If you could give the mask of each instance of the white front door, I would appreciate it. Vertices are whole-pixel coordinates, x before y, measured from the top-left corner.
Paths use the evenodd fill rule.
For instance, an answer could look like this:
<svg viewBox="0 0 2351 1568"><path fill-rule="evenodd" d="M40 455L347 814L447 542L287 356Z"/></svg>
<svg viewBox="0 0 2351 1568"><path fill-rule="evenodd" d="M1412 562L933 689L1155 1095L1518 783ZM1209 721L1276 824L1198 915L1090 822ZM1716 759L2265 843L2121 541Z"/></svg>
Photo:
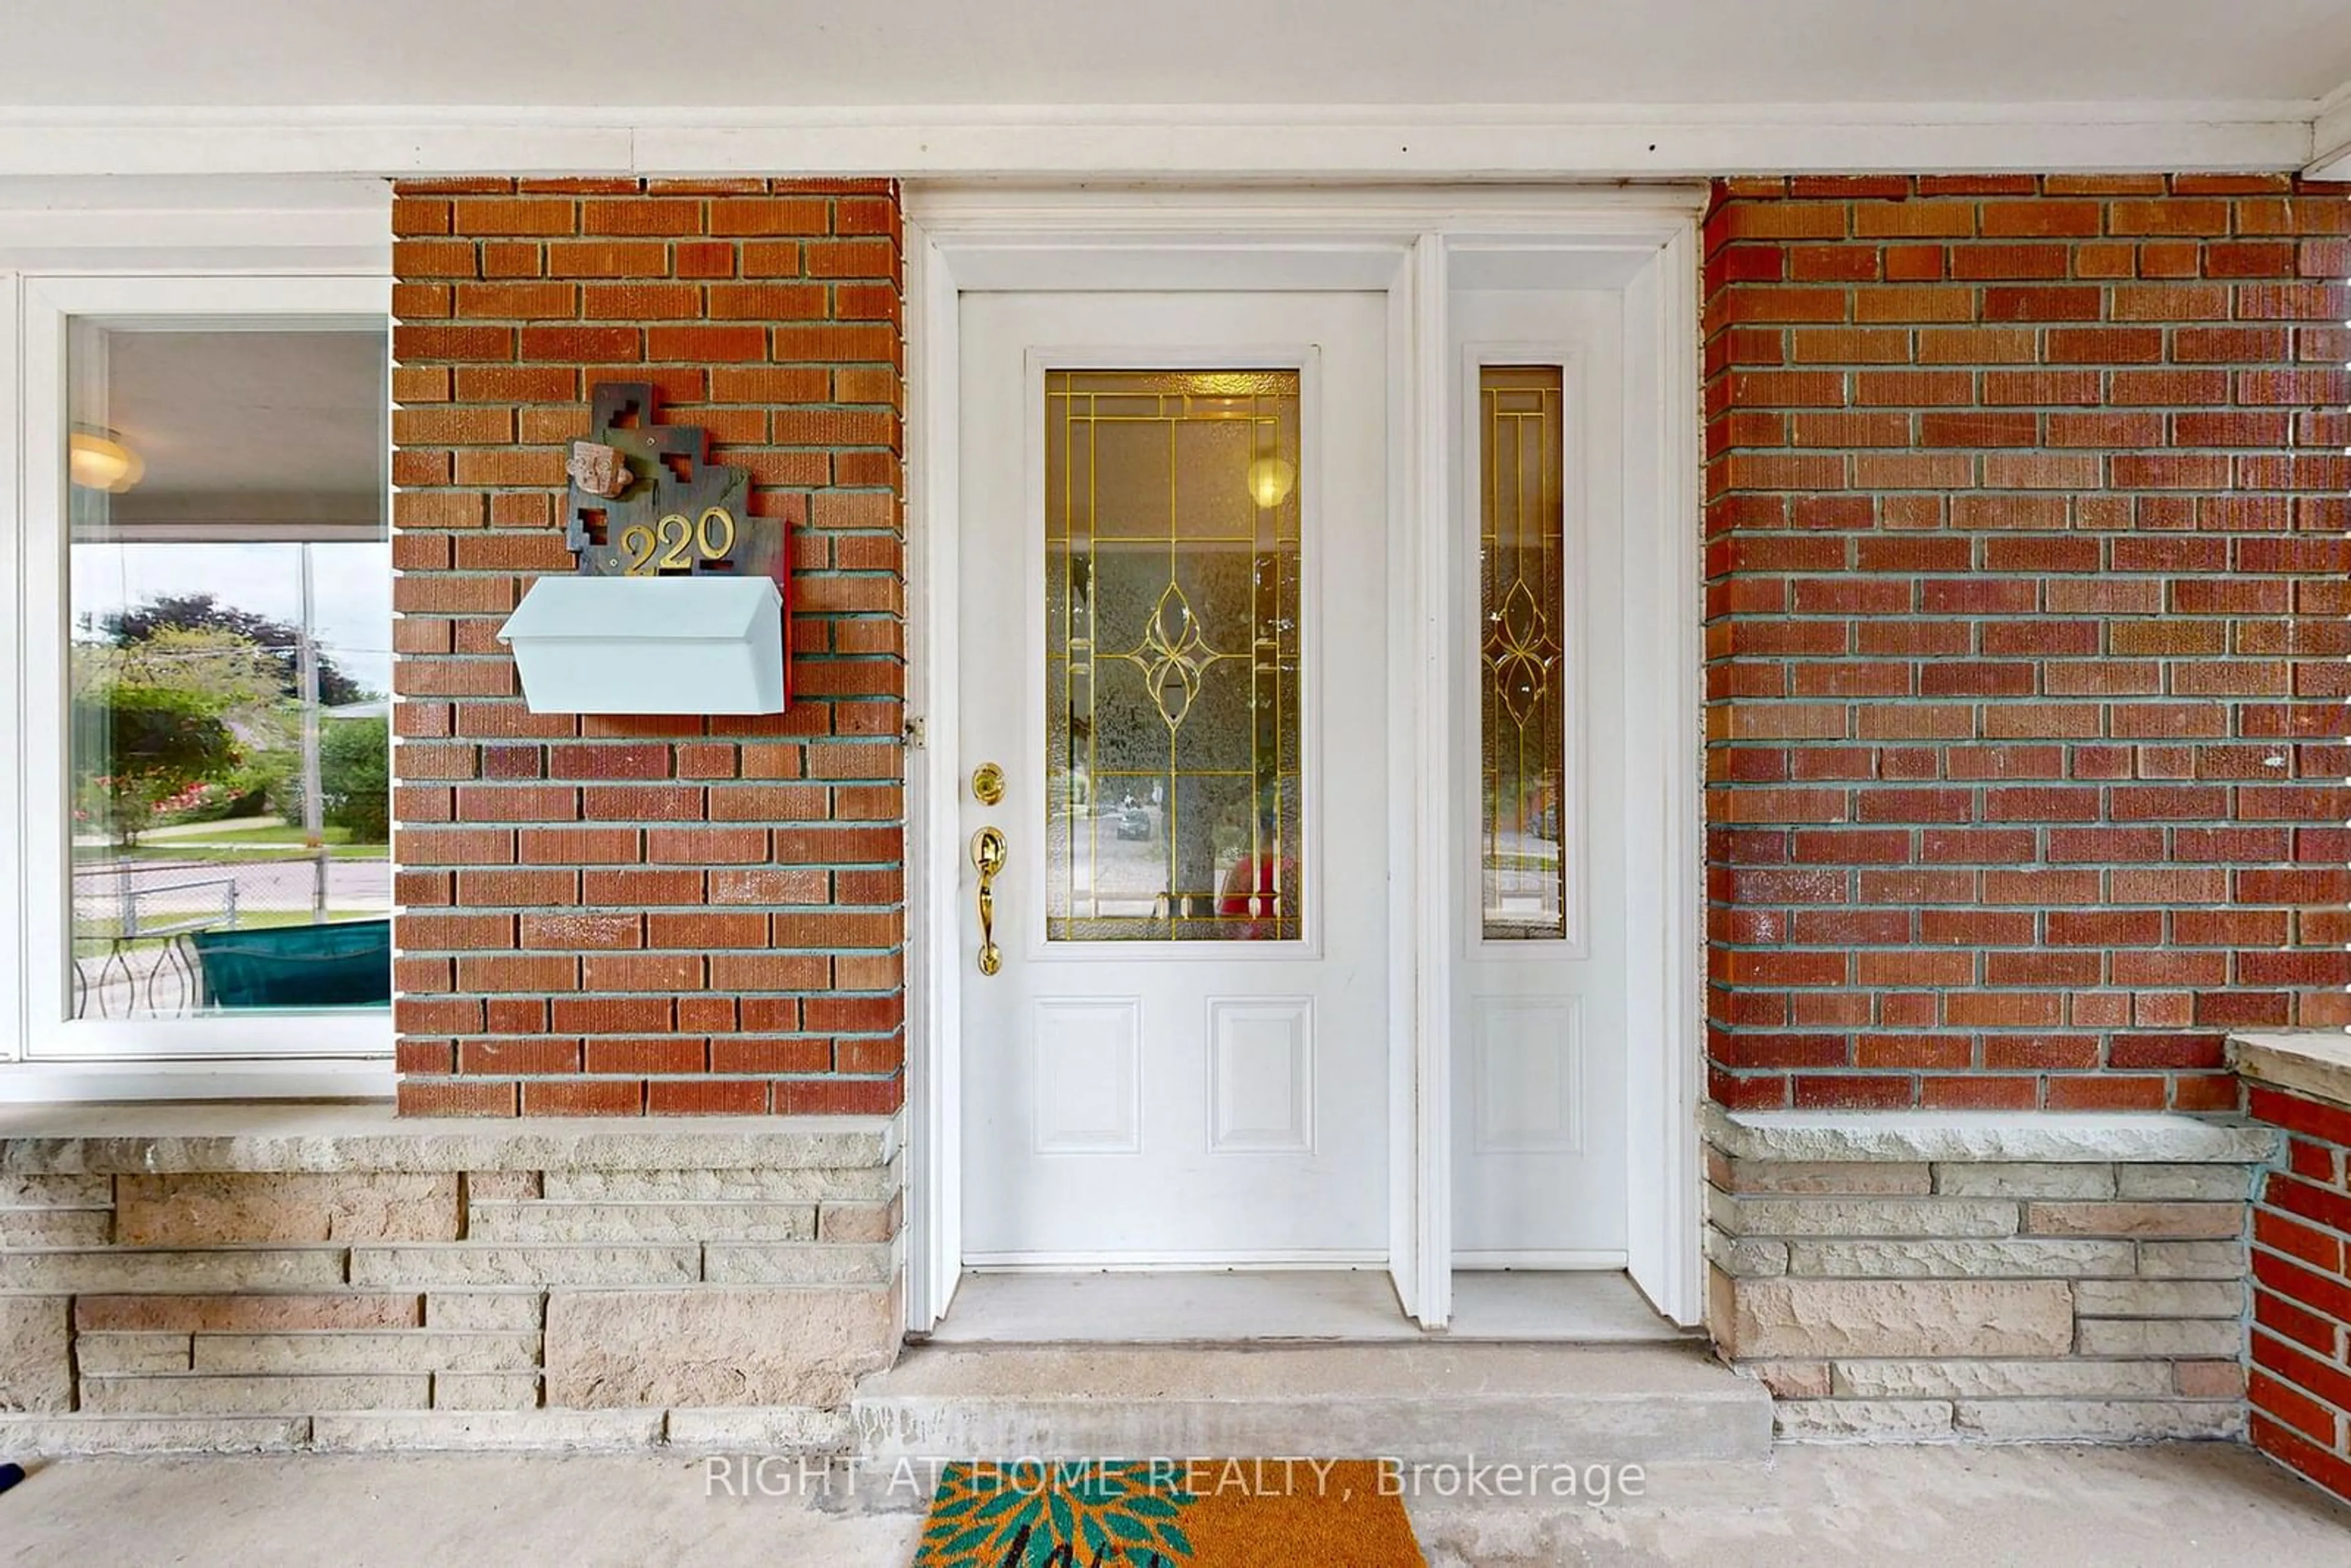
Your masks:
<svg viewBox="0 0 2351 1568"><path fill-rule="evenodd" d="M1389 1260L1387 365L1385 297L1377 293L965 293L960 306L958 558L964 1261L974 1266L1297 1264L1380 1267ZM984 960L977 843L988 832L993 953ZM973 775L989 763L1001 772L1001 798L986 804Z"/></svg>

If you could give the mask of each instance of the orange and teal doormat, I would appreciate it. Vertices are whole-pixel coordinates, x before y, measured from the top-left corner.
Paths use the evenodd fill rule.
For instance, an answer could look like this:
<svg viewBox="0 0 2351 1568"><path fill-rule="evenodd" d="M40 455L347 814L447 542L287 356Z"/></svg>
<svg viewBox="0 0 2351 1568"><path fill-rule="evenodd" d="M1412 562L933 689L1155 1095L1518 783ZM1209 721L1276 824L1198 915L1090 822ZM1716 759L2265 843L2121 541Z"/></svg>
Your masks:
<svg viewBox="0 0 2351 1568"><path fill-rule="evenodd" d="M1155 1459L953 1463L944 1466L913 1568L1426 1568L1397 1487L1378 1462L1302 1459L1172 1460Z"/></svg>

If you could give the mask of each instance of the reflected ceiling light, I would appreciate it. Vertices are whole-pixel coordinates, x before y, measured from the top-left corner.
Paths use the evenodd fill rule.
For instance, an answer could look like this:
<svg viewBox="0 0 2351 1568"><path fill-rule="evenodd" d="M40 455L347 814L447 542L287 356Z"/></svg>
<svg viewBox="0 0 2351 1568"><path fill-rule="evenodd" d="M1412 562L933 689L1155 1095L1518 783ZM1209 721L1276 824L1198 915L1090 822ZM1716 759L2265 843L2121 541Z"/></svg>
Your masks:
<svg viewBox="0 0 2351 1568"><path fill-rule="evenodd" d="M145 475L144 459L120 440L119 432L96 426L76 425L68 434L69 475L74 486L120 495L134 487Z"/></svg>
<svg viewBox="0 0 2351 1568"><path fill-rule="evenodd" d="M1249 465L1247 473L1248 487L1257 505L1263 509L1280 506L1292 494L1297 479L1297 470L1292 463L1278 455L1259 457Z"/></svg>

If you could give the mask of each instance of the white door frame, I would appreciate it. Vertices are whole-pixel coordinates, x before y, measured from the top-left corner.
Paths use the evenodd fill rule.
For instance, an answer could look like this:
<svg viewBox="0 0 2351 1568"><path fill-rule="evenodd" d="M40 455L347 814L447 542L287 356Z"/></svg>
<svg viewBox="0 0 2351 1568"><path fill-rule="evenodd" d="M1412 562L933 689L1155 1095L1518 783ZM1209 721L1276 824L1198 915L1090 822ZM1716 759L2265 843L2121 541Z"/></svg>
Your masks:
<svg viewBox="0 0 2351 1568"><path fill-rule="evenodd" d="M1626 661L1625 765L1644 786L1629 792L1624 833L1635 857L1658 874L1631 880L1629 1272L1661 1312L1682 1324L1700 1322L1703 1309L1697 1112L1701 1083L1700 572L1697 220L1706 192L1680 185L1611 192L1573 187L1084 189L935 185L907 190L910 706L906 1260L906 1327L925 1333L946 1310L961 1273L961 771L957 687L959 295L969 290L1293 288L1384 291L1389 298L1391 612L1390 816L1391 1239L1405 1311L1436 1330L1451 1312L1450 987L1456 929L1454 792L1445 738L1455 733L1447 656L1461 561L1454 542L1448 291L1457 263L1483 273L1524 267L1622 291L1625 312L1626 613L1660 632L1649 658Z"/></svg>

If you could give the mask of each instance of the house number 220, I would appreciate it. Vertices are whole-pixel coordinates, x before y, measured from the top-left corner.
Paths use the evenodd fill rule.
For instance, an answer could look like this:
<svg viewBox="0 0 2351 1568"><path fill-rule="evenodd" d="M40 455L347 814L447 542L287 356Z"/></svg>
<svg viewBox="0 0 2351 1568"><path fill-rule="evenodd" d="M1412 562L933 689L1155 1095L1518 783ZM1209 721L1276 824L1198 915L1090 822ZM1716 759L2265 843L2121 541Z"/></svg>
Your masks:
<svg viewBox="0 0 2351 1568"><path fill-rule="evenodd" d="M689 549L706 561L726 559L737 539L737 523L729 512L719 506L705 508L693 524L681 513L667 514L650 526L641 523L630 526L622 533L619 546L627 558L626 575L654 575L666 570L691 570Z"/></svg>

